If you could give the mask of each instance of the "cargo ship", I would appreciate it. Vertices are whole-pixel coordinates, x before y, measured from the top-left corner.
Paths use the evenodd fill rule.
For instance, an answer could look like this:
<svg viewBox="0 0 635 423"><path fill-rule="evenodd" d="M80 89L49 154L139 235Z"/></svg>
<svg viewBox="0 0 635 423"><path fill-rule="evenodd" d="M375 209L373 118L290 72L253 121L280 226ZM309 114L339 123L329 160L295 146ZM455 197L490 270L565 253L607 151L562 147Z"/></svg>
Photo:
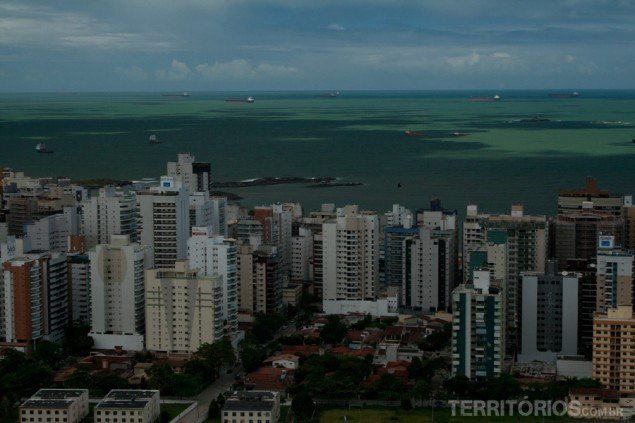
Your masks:
<svg viewBox="0 0 635 423"><path fill-rule="evenodd" d="M162 94L162 96L167 97L188 97L190 96L189 93L185 92L181 93L166 93Z"/></svg>
<svg viewBox="0 0 635 423"><path fill-rule="evenodd" d="M225 99L225 102L244 103L248 103L250 104L255 102L255 99L251 96L250 96L245 99L232 99L234 98Z"/></svg>
<svg viewBox="0 0 635 423"><path fill-rule="evenodd" d="M569 93L550 93L549 92L548 97L553 98L576 98L580 96L580 94L576 91Z"/></svg>
<svg viewBox="0 0 635 423"><path fill-rule="evenodd" d="M495 102L501 100L501 97L498 95L496 95L492 97L471 97L470 96L469 101L474 102Z"/></svg>

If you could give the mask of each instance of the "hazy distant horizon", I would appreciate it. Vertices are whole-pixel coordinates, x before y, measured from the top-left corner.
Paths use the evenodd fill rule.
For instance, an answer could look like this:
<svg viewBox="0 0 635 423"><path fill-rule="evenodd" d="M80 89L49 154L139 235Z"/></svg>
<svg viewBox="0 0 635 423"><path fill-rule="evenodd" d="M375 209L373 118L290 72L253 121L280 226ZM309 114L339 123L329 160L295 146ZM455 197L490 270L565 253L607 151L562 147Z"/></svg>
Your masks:
<svg viewBox="0 0 635 423"><path fill-rule="evenodd" d="M0 92L110 92L191 90L233 91L278 90L365 90L379 87L383 90L473 89L484 90L556 88L599 89L635 88L635 57L631 54L635 35L635 2L604 0L551 1L465 0L324 0L319 2L280 0L209 1L205 0L113 0L105 2L29 0L4 0L0 6Z"/></svg>
<svg viewBox="0 0 635 423"><path fill-rule="evenodd" d="M522 93L533 92L537 93L548 92L568 93L577 92L583 97L585 92L635 92L635 88L592 88L576 87L536 88L448 88L426 89L349 89L343 88L331 89L327 88L287 89L264 89L260 88L251 90L247 89L233 90L188 89L154 90L76 90L58 91L54 90L46 91L25 90L19 91L14 90L0 91L0 95L5 94L132 94L136 93L145 94L177 94L186 93L190 95L198 93L203 94L248 93L330 93L339 91L344 98L346 93L419 93L442 93L446 92L463 93Z"/></svg>

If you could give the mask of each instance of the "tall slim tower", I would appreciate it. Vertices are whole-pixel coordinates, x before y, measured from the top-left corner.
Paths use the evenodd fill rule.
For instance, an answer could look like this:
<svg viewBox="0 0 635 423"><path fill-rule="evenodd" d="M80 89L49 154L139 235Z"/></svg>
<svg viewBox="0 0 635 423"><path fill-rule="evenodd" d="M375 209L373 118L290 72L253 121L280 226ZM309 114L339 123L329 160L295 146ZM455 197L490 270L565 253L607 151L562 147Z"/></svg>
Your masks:
<svg viewBox="0 0 635 423"><path fill-rule="evenodd" d="M89 253L91 282L91 331L90 336L95 340L95 348L102 349L113 349L116 345L132 351L142 350L144 345L143 338L145 328L144 303L144 270L152 267L152 251L151 247L131 243L127 235L112 235L110 244L99 244Z"/></svg>
<svg viewBox="0 0 635 423"><path fill-rule="evenodd" d="M187 255L187 241L189 233L189 217L188 194L179 181L169 177L161 177L160 187L153 187L149 191L137 192L137 198L139 210L138 239L141 245L152 247L154 256L154 265L159 268L172 268L177 260L185 259Z"/></svg>
<svg viewBox="0 0 635 423"><path fill-rule="evenodd" d="M373 212L360 212L357 206L348 206L337 209L337 217L322 224L323 286L323 300L375 300L378 294L379 234L379 223L378 216Z"/></svg>

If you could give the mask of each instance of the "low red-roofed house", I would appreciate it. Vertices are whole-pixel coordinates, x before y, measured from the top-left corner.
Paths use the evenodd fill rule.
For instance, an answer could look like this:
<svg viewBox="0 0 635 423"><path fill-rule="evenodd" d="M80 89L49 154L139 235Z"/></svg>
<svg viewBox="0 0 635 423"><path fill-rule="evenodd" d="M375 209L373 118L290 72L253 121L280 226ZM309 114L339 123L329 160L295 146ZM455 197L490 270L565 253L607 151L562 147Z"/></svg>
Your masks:
<svg viewBox="0 0 635 423"><path fill-rule="evenodd" d="M285 394L287 389L293 385L293 370L274 367L262 367L249 374L245 377L244 385L247 389L256 390L263 390L280 392L283 396Z"/></svg>
<svg viewBox="0 0 635 423"><path fill-rule="evenodd" d="M320 346L316 345L282 345L282 353L284 354L303 355L307 357L311 355L316 354L322 355L323 351L321 350Z"/></svg>

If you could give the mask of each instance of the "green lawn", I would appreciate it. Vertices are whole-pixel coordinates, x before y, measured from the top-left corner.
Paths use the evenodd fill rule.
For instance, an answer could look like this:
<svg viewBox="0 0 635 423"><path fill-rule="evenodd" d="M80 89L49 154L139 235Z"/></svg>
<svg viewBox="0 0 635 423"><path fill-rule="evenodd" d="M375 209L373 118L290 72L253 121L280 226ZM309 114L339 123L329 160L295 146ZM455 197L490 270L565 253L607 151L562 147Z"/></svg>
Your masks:
<svg viewBox="0 0 635 423"><path fill-rule="evenodd" d="M320 423L327 423L345 422L357 423L432 423L432 413L431 409L422 409L406 411L399 409L331 409L320 412ZM459 423L466 422L483 423L487 422L506 423L514 423L520 421L530 422L541 421L541 417L519 417L515 416L503 417L451 417L451 409L435 409L434 414L434 422L443 423ZM563 422L568 420L565 418L555 417L545 417L544 421L556 421Z"/></svg>

